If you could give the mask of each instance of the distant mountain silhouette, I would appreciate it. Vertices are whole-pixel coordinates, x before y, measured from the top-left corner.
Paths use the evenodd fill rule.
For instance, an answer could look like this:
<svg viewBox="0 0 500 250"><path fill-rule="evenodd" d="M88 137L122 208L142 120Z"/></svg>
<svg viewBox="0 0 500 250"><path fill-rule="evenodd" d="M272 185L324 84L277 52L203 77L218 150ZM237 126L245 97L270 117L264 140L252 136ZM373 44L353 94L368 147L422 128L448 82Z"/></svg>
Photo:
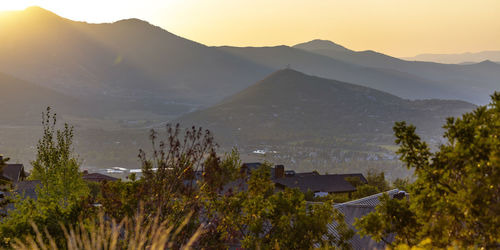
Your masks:
<svg viewBox="0 0 500 250"><path fill-rule="evenodd" d="M389 56L373 51L354 51L346 49L339 50L339 45L333 43L323 42L321 47L313 46L318 42L314 39L313 41L293 46L316 54L330 57L337 60L367 67L392 70L407 73L435 83L435 87L440 87L444 90L454 91L455 98L464 100L478 104L484 104L489 101L489 97L495 90L499 90L500 74L500 67L494 67L483 65L474 66L466 65L443 64L427 62L416 62L403 60ZM433 87L429 88L425 84L420 87L427 92L434 92ZM393 93L403 97L408 97L386 89L382 89L375 86L370 86L372 87Z"/></svg>
<svg viewBox="0 0 500 250"><path fill-rule="evenodd" d="M425 61L442 63L453 64L458 64L466 62L472 63L476 63L487 60L496 61L500 62L500 51L483 51L481 52L472 53L468 52L467 53L451 54L422 54L412 57L404 57L403 59L411 61Z"/></svg>
<svg viewBox="0 0 500 250"><path fill-rule="evenodd" d="M41 8L33 7L22 11L4 13L0 15L0 68L5 72L22 79L38 83L49 88L74 96L102 100L111 98L134 103L148 102L151 109L158 103L164 103L168 101L185 102L205 105L219 101L224 97L241 90L273 70L213 48L179 37L146 22L134 19L105 24L91 24L65 19ZM161 105L156 109L163 109Z"/></svg>
<svg viewBox="0 0 500 250"><path fill-rule="evenodd" d="M315 39L315 40L310 41L305 43L301 43L294 46L293 47L305 50L325 50L323 49L330 50L334 50L340 52L352 52L352 50L350 50L340 45L328 40Z"/></svg>
<svg viewBox="0 0 500 250"><path fill-rule="evenodd" d="M468 93L463 93L460 88L456 89L443 83L429 80L416 75L388 68L382 68L370 67L352 62L348 62L327 56L318 54L304 50L285 46L278 46L274 47L220 47L219 49L247 59L265 66L277 69L281 69L288 65L292 68L308 74L314 75L325 78L354 83L388 92L404 98L413 99L435 98L448 99L463 99L468 100Z"/></svg>
<svg viewBox="0 0 500 250"><path fill-rule="evenodd" d="M273 145L290 145L299 141L308 141L312 143L324 140L348 140L359 144L374 143L393 143L392 130L394 122L404 120L417 125L421 133L428 138L436 138L441 132L441 127L446 117L458 115L474 108L472 104L461 101L430 100L416 101L409 101L381 91L361 86L307 75L294 70L284 69L274 73L252 86L216 105L207 109L193 112L178 119L185 125L198 124L215 131L216 137L230 145L256 145L260 144Z"/></svg>

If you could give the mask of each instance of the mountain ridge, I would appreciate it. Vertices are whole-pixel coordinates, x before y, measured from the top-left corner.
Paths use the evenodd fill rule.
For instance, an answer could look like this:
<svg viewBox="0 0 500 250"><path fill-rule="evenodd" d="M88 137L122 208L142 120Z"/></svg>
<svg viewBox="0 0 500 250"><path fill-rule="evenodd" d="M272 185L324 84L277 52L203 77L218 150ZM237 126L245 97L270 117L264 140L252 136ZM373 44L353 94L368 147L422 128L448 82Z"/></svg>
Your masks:
<svg viewBox="0 0 500 250"><path fill-rule="evenodd" d="M489 100L489 95L498 89L498 79L500 79L500 68L493 67L480 64L475 66L467 65L443 64L431 62L421 62L407 61L370 50L366 51L354 51L350 50L342 51L338 51L334 45L330 49L326 47L318 49L304 47L300 48L319 55L327 56L334 59L352 64L379 69L385 69L402 72L433 82L436 86L440 86L444 89L452 89L456 91L452 93L457 97L448 99L461 99L478 104L486 104ZM433 92L432 88L428 88L427 92ZM397 93L394 93L400 96L405 97ZM385 88L381 90L387 91Z"/></svg>
<svg viewBox="0 0 500 250"><path fill-rule="evenodd" d="M412 101L406 100L382 91L353 84L307 75L292 69L283 69L273 73L257 83L210 108L194 112L178 119L185 124L205 124L219 132L228 130L230 135L238 128L251 130L250 135L261 138L280 136L280 129L290 128L284 134L295 133L295 137L303 133L305 139L312 134L320 135L332 135L332 132L360 134L376 133L376 131L383 131L385 135L391 137L393 121L407 120L418 124L420 128L428 134L439 135L440 127L446 115L461 113L436 107L440 105L448 107L458 106L461 111L471 109L474 105L461 101L426 100ZM311 132L300 132L292 126L297 126L303 129L310 128ZM439 124L432 116L437 114L437 110L441 110ZM257 135L255 128L260 128L268 132L259 131L264 135ZM426 123L420 121L424 117L428 118ZM254 122L249 124L249 118ZM429 126L433 122L437 123Z"/></svg>

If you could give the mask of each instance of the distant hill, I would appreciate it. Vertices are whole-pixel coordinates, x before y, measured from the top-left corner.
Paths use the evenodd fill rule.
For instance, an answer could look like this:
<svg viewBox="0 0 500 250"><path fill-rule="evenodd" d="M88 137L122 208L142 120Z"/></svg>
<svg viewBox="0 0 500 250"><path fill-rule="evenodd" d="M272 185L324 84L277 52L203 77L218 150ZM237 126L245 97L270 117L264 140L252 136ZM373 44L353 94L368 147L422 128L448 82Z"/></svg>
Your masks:
<svg viewBox="0 0 500 250"><path fill-rule="evenodd" d="M352 51L329 41L319 40L314 40L309 42L296 45L293 47L320 55L327 56L334 59L353 64L367 67L392 70L409 74L435 83L434 88L439 87L445 90L454 91L455 99L460 99L479 104L483 104L488 103L490 94L499 89L500 75L500 65L496 66L481 64L475 66L469 65L443 64L428 62L424 62L406 61L380 53L373 51ZM382 89L375 86L370 86L404 97L409 97L386 89ZM432 88L422 85L422 89L428 92L433 92Z"/></svg>
<svg viewBox="0 0 500 250"><path fill-rule="evenodd" d="M476 63L487 60L500 62L500 51L483 51L481 52L472 53L468 52L467 53L451 54L422 54L412 57L405 57L401 59L412 61L425 61L442 63L453 64L458 64L466 62L474 62Z"/></svg>
<svg viewBox="0 0 500 250"><path fill-rule="evenodd" d="M472 104L461 101L427 100L415 101L409 101L381 91L357 85L307 75L294 70L286 69L275 72L261 81L241 92L212 107L185 115L179 119L184 125L201 124L215 131L216 135L228 142L240 144L261 144L288 145L301 141L316 141L328 138L349 139L363 143L392 143L392 129L394 122L404 120L417 125L423 135L429 138L438 136L441 132L441 127L446 117L459 115L474 108Z"/></svg>
<svg viewBox="0 0 500 250"><path fill-rule="evenodd" d="M218 47L221 50L271 68L282 69L288 65L293 69L309 74L331 79L348 82L354 82L358 84L387 92L404 98L415 99L430 98L453 99L459 98L462 93L441 83L428 80L405 72L384 68L376 68L343 61L337 59L303 50L286 46L278 46L274 47Z"/></svg>
<svg viewBox="0 0 500 250"><path fill-rule="evenodd" d="M333 50L339 52L352 52L352 50L348 49L345 47L328 40L315 39L315 40L310 41L305 43L301 43L294 46L292 47L309 51L328 50Z"/></svg>
<svg viewBox="0 0 500 250"><path fill-rule="evenodd" d="M100 100L118 99L125 102L145 104L150 109L163 110L166 103L210 104L243 89L273 70L232 55L174 35L160 28L136 19L125 20L107 24L91 24L64 19L42 8L32 7L23 11L7 12L0 15L0 69L18 78L37 83L71 96Z"/></svg>

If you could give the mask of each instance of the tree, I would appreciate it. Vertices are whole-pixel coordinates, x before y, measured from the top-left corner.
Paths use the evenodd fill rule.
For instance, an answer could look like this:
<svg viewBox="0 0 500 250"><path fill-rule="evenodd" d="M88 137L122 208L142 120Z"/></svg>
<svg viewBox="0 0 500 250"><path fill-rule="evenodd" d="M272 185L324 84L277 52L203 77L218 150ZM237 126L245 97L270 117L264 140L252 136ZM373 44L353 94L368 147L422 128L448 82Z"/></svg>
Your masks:
<svg viewBox="0 0 500 250"><path fill-rule="evenodd" d="M329 234L327 225L333 221L334 217L334 210L332 202L325 202L321 204L308 204L303 193L297 189L285 189L284 191L274 192L274 184L270 179L270 170L269 166L262 166L261 168L252 171L250 178L247 183L248 187L247 191L239 193L241 210L237 210L238 215L232 217L237 219L240 230L242 234L242 247L254 249L256 248L267 249L271 249L278 247L281 249L305 249L310 248L316 244L329 247L334 246L337 241L343 243L345 239L335 239L331 237L324 237ZM342 217L336 217L342 219L340 225L345 225Z"/></svg>
<svg viewBox="0 0 500 250"><path fill-rule="evenodd" d="M472 112L464 114L461 118L447 118L444 136L448 143L440 146L438 152L431 152L427 145L415 132L416 128L403 122L396 123L394 130L397 138L396 143L400 145L398 154L407 167L414 170L415 181L410 188L410 199L408 203L387 199L383 200L375 212L361 219L357 224L363 233L376 237L396 232L396 243L414 244L428 238L434 246L442 247L455 244L459 246L498 247L500 240L500 182L500 93L496 92L492 96L492 102L487 106L481 106ZM389 219L396 217L403 210L405 218L416 218L410 222ZM389 222L374 228L369 226L378 222Z"/></svg>
<svg viewBox="0 0 500 250"><path fill-rule="evenodd" d="M80 200L88 195L88 188L82 177L82 175L79 170L80 164L78 160L74 157L72 145L74 133L73 127L65 123L62 130L56 128L57 119L56 114L52 114L49 106L42 117L43 134L42 138L38 141L37 150L37 156L36 160L31 162L33 169L30 179L35 180L41 180L41 186L38 190L37 195L41 197L46 196L46 198L60 201L62 206L67 206L72 202Z"/></svg>
<svg viewBox="0 0 500 250"><path fill-rule="evenodd" d="M320 204L308 204L298 189L287 189L282 192L275 192L274 184L270 178L270 167L266 165L248 174L248 170L241 167L241 162L236 149L220 158L215 151L217 145L208 131L193 127L189 129L182 135L180 125L173 126L167 125L167 140L158 140L159 136L156 131L152 131L150 137L154 149L149 157L141 150L139 156L142 162L143 176L138 181L107 183L102 188L102 203L107 214L117 219L129 216L142 205L146 214L158 214L159 220L168 222L170 226L179 226L187 217L191 218L182 230L174 248L183 244L193 232L202 226L203 232L196 246L202 248L225 248L233 243L241 242L244 247L252 248L259 247L267 249L277 246L286 249L296 249L309 248L316 244L328 246L335 244L346 246L352 230L348 228L342 218L342 238L336 239L326 237L328 230L327 225L335 219L331 201Z"/></svg>
<svg viewBox="0 0 500 250"><path fill-rule="evenodd" d="M13 238L25 235L36 235L31 224L32 222L39 228L47 230L59 246L64 246L64 233L60 225L70 226L78 222L78 218L85 219L94 211L87 201L88 187L83 180L79 168L79 162L73 155L72 145L73 135L73 128L66 123L63 130L56 129L56 114L52 115L49 107L47 112L43 114L42 124L43 128L43 137L38 141L36 161L31 162L34 168L30 178L34 180L41 180L41 185L36 188L37 198L33 199L19 195L14 198L14 210L10 211L8 215L0 224L0 234L2 238L1 244L7 246Z"/></svg>
<svg viewBox="0 0 500 250"><path fill-rule="evenodd" d="M6 215L5 210L6 212L6 207L11 201L10 197L6 195L7 193L11 191L11 183L8 179L4 178L3 177L3 170L10 158L1 156L0 154L0 190L1 194L0 199L0 217L5 217Z"/></svg>

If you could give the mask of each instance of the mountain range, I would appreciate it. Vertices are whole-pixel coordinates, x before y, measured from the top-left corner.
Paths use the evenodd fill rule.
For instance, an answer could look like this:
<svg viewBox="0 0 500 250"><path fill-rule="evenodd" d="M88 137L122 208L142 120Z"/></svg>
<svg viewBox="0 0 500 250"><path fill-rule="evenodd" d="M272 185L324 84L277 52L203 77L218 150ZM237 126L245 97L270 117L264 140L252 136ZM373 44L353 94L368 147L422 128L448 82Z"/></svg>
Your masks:
<svg viewBox="0 0 500 250"><path fill-rule="evenodd" d="M147 144L146 130L162 126L167 122L182 121L184 125L200 125L213 129L224 148L236 146L248 153L256 147L274 148L279 146L281 152L292 152L295 146L302 152L317 153L317 150L336 149L343 151L341 159L354 159L347 152L354 152L378 157L382 154L392 154L393 139L391 130L394 121L406 120L417 125L425 138L437 142L444 117L458 115L488 101L490 94L499 89L500 65L490 61L465 65L407 61L372 51L354 51L330 41L316 40L292 46L258 47L210 47L175 35L158 27L137 19L123 20L111 23L93 24L66 19L39 7L32 7L25 10L0 13L0 102L3 111L0 120L0 152L11 154L13 159L33 159L41 112L48 106L52 106L62 119L77 126L76 147L88 165L101 166L115 165L136 167L135 150ZM300 161L277 154L294 166L301 166ZM315 157L327 166L333 158Z"/></svg>
<svg viewBox="0 0 500 250"><path fill-rule="evenodd" d="M489 60L489 61L493 61L499 63L500 61L500 51L484 51L478 52L473 53L469 52L456 54L420 54L416 56L412 57L405 57L401 59L411 61L427 61L440 63L451 64L471 64Z"/></svg>
<svg viewBox="0 0 500 250"><path fill-rule="evenodd" d="M403 60L372 51L353 51L329 41L321 40L315 40L290 47L285 46L271 47L248 47L244 48L232 47L221 47L223 50L264 65L278 69L287 65L302 72L322 77L354 83L388 92L404 98L415 99L437 98L442 99L459 99L478 104L486 104L489 100L489 95L495 90L499 89L500 65L489 61L470 65L453 65L424 62L412 62Z"/></svg>
<svg viewBox="0 0 500 250"><path fill-rule="evenodd" d="M113 100L121 105L133 104L140 107L142 105L159 112L166 108L165 103L209 104L217 101L252 84L273 70L203 45L177 36L141 20L133 19L104 24L91 24L65 19L38 7L32 7L23 11L9 12L0 14L0 68L3 72L24 80L29 81L68 95L93 100L97 102Z"/></svg>

